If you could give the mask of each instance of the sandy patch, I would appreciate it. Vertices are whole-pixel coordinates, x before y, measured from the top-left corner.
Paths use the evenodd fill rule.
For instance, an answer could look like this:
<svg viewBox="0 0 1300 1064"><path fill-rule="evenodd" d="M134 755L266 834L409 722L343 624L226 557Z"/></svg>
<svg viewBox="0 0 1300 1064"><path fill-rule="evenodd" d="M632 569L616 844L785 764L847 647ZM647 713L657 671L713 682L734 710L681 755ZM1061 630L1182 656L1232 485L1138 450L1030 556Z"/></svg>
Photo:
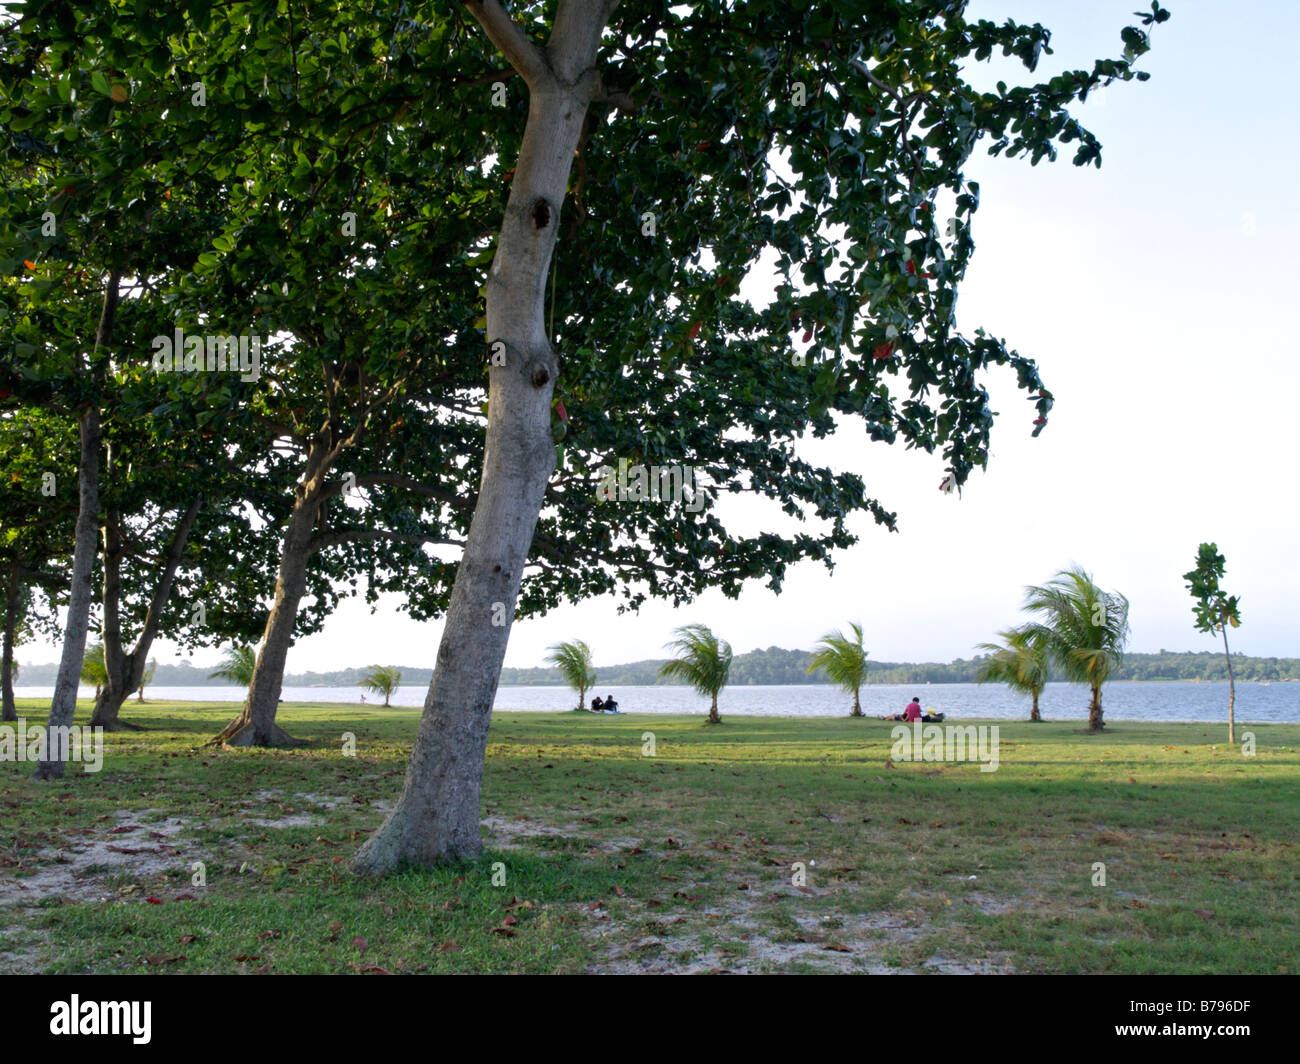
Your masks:
<svg viewBox="0 0 1300 1064"><path fill-rule="evenodd" d="M140 822L154 810L133 812L119 809L114 815L118 823L112 827L104 827L95 838L81 837L66 840L61 849L44 848L36 856L37 865L31 875L18 877L8 873L0 874L0 905L33 906L48 898L61 897L74 901L107 901L119 893L103 881L116 876L139 878L157 876L187 865L191 854L177 837L187 825L181 818L171 817L161 821Z"/></svg>

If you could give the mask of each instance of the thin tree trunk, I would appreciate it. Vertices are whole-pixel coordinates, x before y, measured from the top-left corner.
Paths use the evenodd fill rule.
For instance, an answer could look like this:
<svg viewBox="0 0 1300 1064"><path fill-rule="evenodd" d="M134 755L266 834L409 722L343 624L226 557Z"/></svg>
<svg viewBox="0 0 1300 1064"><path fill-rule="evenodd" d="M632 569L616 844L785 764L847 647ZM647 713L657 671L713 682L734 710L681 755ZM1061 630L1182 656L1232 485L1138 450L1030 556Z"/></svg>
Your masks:
<svg viewBox="0 0 1300 1064"><path fill-rule="evenodd" d="M1041 722L1039 707L1039 692L1035 691L1032 694L1031 722Z"/></svg>
<svg viewBox="0 0 1300 1064"><path fill-rule="evenodd" d="M292 645L298 609L305 592L317 507L317 469L313 471L307 482L299 487L283 545L273 605L269 613L247 696L241 712L208 745L279 747L296 745L297 741L280 727L275 720L282 689L288 651Z"/></svg>
<svg viewBox="0 0 1300 1064"><path fill-rule="evenodd" d="M1232 667L1226 631L1227 626L1225 622L1222 628L1225 651L1230 683L1229 714L1229 743L1235 743L1235 677Z"/></svg>
<svg viewBox="0 0 1300 1064"><path fill-rule="evenodd" d="M49 758L40 760L33 774L34 779L62 779L65 775L66 745L52 740L73 724L76 700L85 649L93 591L91 579L99 524L99 476L101 432L101 414L97 403L91 402L79 418L79 458L78 467L79 507L75 528L73 560L70 578L70 596L60 664L48 720ZM119 294L121 272L115 269L109 276L94 345L96 353L111 343ZM87 366L83 356L79 369L87 377L93 372L93 363Z"/></svg>
<svg viewBox="0 0 1300 1064"><path fill-rule="evenodd" d="M1089 732L1096 732L1104 729L1101 695L1100 686L1093 686L1091 690L1092 694L1089 710Z"/></svg>
<svg viewBox="0 0 1300 1064"><path fill-rule="evenodd" d="M707 721L712 724L720 723L720 718L717 705L717 696L716 693L712 696L711 710Z"/></svg>
<svg viewBox="0 0 1300 1064"><path fill-rule="evenodd" d="M476 857L481 852L480 793L488 727L521 580L555 454L550 425L550 405L559 363L543 321L545 286L567 182L590 100L600 85L594 65L598 42L613 3L606 0L561 0L550 43L543 49L531 41L498 4L469 4L468 9L522 75L530 90L529 112L495 256L486 287L486 333L489 344L504 343L506 365L490 364L488 422L480 490L462 561L455 580L434 670L400 798L391 813L354 859L352 869L363 874L385 874L405 863L422 864Z"/></svg>
<svg viewBox="0 0 1300 1064"><path fill-rule="evenodd" d="M0 699L2 706L0 717L4 722L17 722L17 716L13 685L13 662L17 623L17 616L21 587L18 580L16 563L12 563L6 580L3 626L3 647L0 653Z"/></svg>
<svg viewBox="0 0 1300 1064"><path fill-rule="evenodd" d="M103 593L105 663L108 681L97 700L90 724L110 731L141 730L141 726L118 719L121 706L133 691L138 692L138 700L143 703L142 684L150 649L158 631L163 610L170 596L183 553L201 508L201 500L195 500L181 516L135 644L128 654L122 650L120 615L120 584L121 548L118 514L108 514L104 529L104 564Z"/></svg>
<svg viewBox="0 0 1300 1064"><path fill-rule="evenodd" d="M860 704L859 691L855 688L854 695L854 704L851 713L851 717L861 717L864 715Z"/></svg>

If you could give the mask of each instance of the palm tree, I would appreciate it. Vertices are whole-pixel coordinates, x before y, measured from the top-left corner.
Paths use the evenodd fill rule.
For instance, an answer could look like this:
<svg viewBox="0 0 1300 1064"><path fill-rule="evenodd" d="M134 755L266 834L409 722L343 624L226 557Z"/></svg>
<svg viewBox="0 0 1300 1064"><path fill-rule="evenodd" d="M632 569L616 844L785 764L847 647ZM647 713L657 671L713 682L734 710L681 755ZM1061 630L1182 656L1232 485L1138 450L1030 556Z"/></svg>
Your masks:
<svg viewBox="0 0 1300 1064"><path fill-rule="evenodd" d="M1029 630L1012 628L999 633L1000 643L982 643L976 648L991 655L978 664L976 674L977 682L1002 682L1015 692L1032 696L1031 722L1041 722L1039 699L1049 678L1046 648L1041 638L1036 638Z"/></svg>
<svg viewBox="0 0 1300 1064"><path fill-rule="evenodd" d="M97 700L103 687L107 682L107 670L105 660L105 650L102 641L89 649L84 653L81 675L82 682L88 685L93 684L95 688L95 696Z"/></svg>
<svg viewBox="0 0 1300 1064"><path fill-rule="evenodd" d="M1094 733L1104 728L1101 693L1102 687L1121 662L1129 634L1129 600L1121 594L1101 591L1086 571L1077 565L1061 571L1047 585L1027 587L1025 608L1042 619L1024 628L1030 639L1042 641L1049 659L1056 663L1069 681L1089 684L1091 692L1089 708L1089 730Z"/></svg>
<svg viewBox="0 0 1300 1064"><path fill-rule="evenodd" d="M221 678L240 686L247 687L251 684L257 656L255 647L234 645L227 649L225 658L216 670L209 674L209 678Z"/></svg>
<svg viewBox="0 0 1300 1064"><path fill-rule="evenodd" d="M719 692L726 686L732 658L731 645L714 635L708 627L702 624L691 624L675 629L677 638L666 645L680 653L679 657L664 664L659 671L660 678L681 678L701 694L711 697L711 708L707 723L720 723L717 701Z"/></svg>
<svg viewBox="0 0 1300 1064"><path fill-rule="evenodd" d="M561 641L549 647L550 654L545 660L559 669L568 686L577 692L579 696L577 710L584 710L586 706L585 693L596 683L596 675L592 666L592 652L583 640Z"/></svg>
<svg viewBox="0 0 1300 1064"><path fill-rule="evenodd" d="M394 667L377 665L371 667L367 675L357 685L385 697L384 706L389 708L391 694L396 691L400 683L401 675L400 671Z"/></svg>
<svg viewBox="0 0 1300 1064"><path fill-rule="evenodd" d="M145 686L152 682L157 670L157 661L155 657L149 663L142 676L137 695L137 701L141 703L145 702L144 695Z"/></svg>
<svg viewBox="0 0 1300 1064"><path fill-rule="evenodd" d="M810 674L821 668L828 680L846 692L853 694L854 700L850 716L860 717L864 716L860 703L860 689L867 681L867 651L863 646L863 630L860 624L851 621L850 626L857 640L848 639L839 630L824 635L819 642L807 670Z"/></svg>

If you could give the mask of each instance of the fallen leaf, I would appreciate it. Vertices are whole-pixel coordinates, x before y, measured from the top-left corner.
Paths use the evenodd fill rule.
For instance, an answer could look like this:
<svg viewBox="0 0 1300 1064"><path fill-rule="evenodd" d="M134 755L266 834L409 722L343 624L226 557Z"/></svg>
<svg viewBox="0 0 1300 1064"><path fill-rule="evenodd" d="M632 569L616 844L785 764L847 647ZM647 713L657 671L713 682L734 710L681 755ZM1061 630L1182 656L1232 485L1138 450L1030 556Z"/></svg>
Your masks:
<svg viewBox="0 0 1300 1064"><path fill-rule="evenodd" d="M145 957L145 963L152 966L160 966L174 963L187 959L184 955L171 956L159 955L151 955Z"/></svg>
<svg viewBox="0 0 1300 1064"><path fill-rule="evenodd" d="M440 954L456 952L460 951L461 947L452 940L445 940L437 951Z"/></svg>
<svg viewBox="0 0 1300 1064"><path fill-rule="evenodd" d="M356 936L350 943L351 947L356 949L359 951L365 951L368 947L368 942L363 936Z"/></svg>
<svg viewBox="0 0 1300 1064"><path fill-rule="evenodd" d="M160 905L164 904L161 900L153 896L149 896L144 899L147 903L156 905Z"/></svg>

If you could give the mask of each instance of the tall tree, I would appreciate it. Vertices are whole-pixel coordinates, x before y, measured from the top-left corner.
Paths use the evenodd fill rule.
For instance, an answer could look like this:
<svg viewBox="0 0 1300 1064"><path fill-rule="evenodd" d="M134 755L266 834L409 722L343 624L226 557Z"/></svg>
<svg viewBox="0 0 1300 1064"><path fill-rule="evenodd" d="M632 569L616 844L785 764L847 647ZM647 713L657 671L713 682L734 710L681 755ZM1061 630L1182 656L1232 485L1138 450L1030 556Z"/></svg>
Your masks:
<svg viewBox="0 0 1300 1064"><path fill-rule="evenodd" d="M1103 729L1102 687L1121 664L1130 629L1128 620L1129 602L1121 593L1102 591L1087 572L1078 565L1060 571L1048 584L1026 588L1025 608L1038 619L1022 627L1024 639L1043 648L1048 658L1060 668L1067 680L1088 685L1091 695L1089 706L1089 730L1094 733Z"/></svg>
<svg viewBox="0 0 1300 1064"><path fill-rule="evenodd" d="M977 648L989 655L976 666L976 680L981 683L990 682L1005 683L1011 690L1032 697L1030 722L1041 722L1039 699L1049 679L1046 644L1032 630L1012 628L999 633L1001 642L979 644Z"/></svg>
<svg viewBox="0 0 1300 1064"><path fill-rule="evenodd" d="M778 589L789 563L852 543L843 517L865 508L892 527L894 518L863 493L861 481L802 465L790 443L807 428L820 437L846 417L861 417L871 438L941 451L956 485L986 463L992 413L979 374L992 364L1010 365L1036 405L1035 434L1053 403L1033 363L979 329L969 340L954 327L955 296L974 247L970 227L980 191L962 172L977 142L989 136L992 152L1054 158L1059 144L1077 143L1076 165L1099 161L1099 143L1068 113L1068 105L1113 80L1140 77L1132 62L1150 47L1144 29L1124 29L1125 56L1031 85L980 93L963 80L962 66L1000 49L1033 69L1050 48L1044 27L966 21L964 3L905 0L866 5L793 5L757 0L672 7L656 0L568 0L511 14L496 0L471 0L464 6L528 87L528 113L508 177L510 190L485 291L490 382L483 476L401 798L353 864L364 873L478 854L481 771L492 702L529 555L574 563L585 553L615 553L653 593L682 600L711 585L734 595L746 578L765 574ZM797 516L808 506L829 527L815 535L729 537L712 511L692 522L678 505L621 505L619 520L591 522L592 499L611 499L553 446L561 435L566 449L582 439L610 465L680 462L700 474L703 509L723 490L755 491ZM759 310L739 295L742 280L768 251L782 276L771 305ZM554 285L548 284L574 165L572 209ZM564 590L572 596L604 585L574 564ZM608 534L599 548L589 535L556 532L585 524ZM612 525L641 536L615 546ZM935 216L947 201L956 207L947 223ZM1169 17L1154 4L1146 26Z"/></svg>
<svg viewBox="0 0 1300 1064"><path fill-rule="evenodd" d="M851 639L838 630L824 635L815 649L807 671L812 673L820 669L829 681L854 696L850 716L859 717L864 716L860 701L860 690L867 680L867 651L863 644L864 637L862 625L852 621L849 625L855 636Z"/></svg>
<svg viewBox="0 0 1300 1064"><path fill-rule="evenodd" d="M1229 743L1235 743L1235 678L1227 634L1227 627L1240 627L1239 596L1228 596L1218 585L1225 572L1226 562L1224 556L1218 552L1217 544L1211 542L1199 544L1196 568L1182 575L1194 600L1195 627L1198 631L1211 634L1222 632L1229 682Z"/></svg>

